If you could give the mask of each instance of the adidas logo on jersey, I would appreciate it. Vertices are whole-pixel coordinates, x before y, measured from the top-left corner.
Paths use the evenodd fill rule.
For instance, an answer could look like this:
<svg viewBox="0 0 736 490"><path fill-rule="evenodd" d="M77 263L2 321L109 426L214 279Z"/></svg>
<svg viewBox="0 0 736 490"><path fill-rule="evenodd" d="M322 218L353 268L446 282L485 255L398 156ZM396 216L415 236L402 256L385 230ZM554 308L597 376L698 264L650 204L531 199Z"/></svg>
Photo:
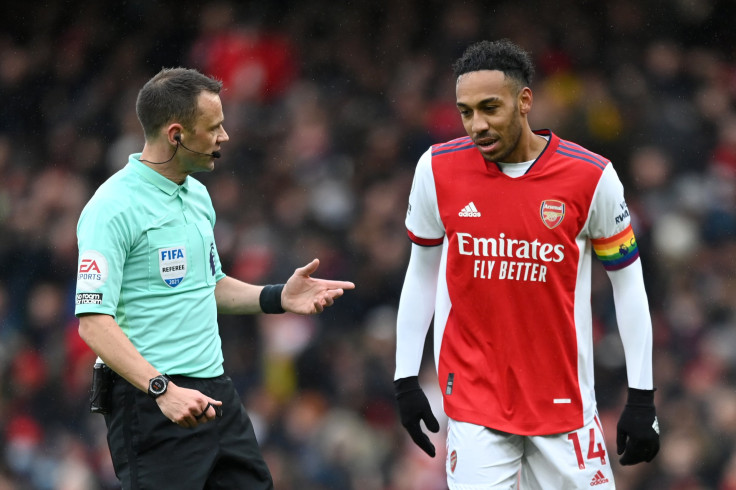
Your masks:
<svg viewBox="0 0 736 490"><path fill-rule="evenodd" d="M597 472L590 483L590 486L595 486L607 483L609 482L609 479L605 477L605 475L601 472L603 471L598 470Z"/></svg>
<svg viewBox="0 0 736 490"><path fill-rule="evenodd" d="M473 202L471 202L463 208L458 214L461 217L480 217L481 213L477 209Z"/></svg>

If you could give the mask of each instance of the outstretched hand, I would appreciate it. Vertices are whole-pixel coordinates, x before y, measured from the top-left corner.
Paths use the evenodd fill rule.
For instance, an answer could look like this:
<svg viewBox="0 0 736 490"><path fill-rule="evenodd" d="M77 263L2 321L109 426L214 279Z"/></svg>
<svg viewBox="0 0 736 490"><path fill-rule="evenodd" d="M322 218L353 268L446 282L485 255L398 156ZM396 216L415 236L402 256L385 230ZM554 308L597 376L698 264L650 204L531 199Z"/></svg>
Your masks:
<svg viewBox="0 0 736 490"><path fill-rule="evenodd" d="M319 265L319 260L315 259L302 268L297 268L292 276L287 281L282 292L281 302L283 309L289 312L305 315L319 313L334 303L335 299L343 295L344 290L355 289L353 282L328 280L312 278L311 274L315 272Z"/></svg>

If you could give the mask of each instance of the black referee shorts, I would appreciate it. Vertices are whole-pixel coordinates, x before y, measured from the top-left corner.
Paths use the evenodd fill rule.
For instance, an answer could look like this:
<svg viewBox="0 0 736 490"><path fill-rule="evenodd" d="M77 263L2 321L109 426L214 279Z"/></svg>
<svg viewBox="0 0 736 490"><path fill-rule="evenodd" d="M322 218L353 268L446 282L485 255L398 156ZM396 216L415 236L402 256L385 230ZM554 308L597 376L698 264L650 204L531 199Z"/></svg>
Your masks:
<svg viewBox="0 0 736 490"><path fill-rule="evenodd" d="M222 402L222 416L191 429L180 427L166 418L155 401L120 377L116 375L112 398L112 412L104 416L108 431L108 442L115 471L125 490L164 489L190 490L217 489L273 489L272 479L257 443L252 425L230 378L225 375L207 379L171 376L172 381L178 386L194 389Z"/></svg>

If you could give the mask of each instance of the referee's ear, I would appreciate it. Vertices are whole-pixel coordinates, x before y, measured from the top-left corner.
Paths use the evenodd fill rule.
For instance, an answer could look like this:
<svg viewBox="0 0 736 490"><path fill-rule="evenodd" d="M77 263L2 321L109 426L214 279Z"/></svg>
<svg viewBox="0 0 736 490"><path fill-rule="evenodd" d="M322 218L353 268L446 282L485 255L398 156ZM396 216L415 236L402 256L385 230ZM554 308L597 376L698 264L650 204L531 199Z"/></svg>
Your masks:
<svg viewBox="0 0 736 490"><path fill-rule="evenodd" d="M175 146L181 143L182 133L184 128L181 124L177 123L173 123L168 125L163 133L167 141L170 145Z"/></svg>

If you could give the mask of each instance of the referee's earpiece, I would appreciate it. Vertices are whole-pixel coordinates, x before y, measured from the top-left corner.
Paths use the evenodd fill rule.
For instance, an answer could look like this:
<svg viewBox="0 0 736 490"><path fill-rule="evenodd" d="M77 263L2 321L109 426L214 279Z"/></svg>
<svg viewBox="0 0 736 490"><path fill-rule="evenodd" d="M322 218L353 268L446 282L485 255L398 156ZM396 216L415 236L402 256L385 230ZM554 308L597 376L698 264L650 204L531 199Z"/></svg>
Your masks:
<svg viewBox="0 0 736 490"><path fill-rule="evenodd" d="M178 133L174 135L174 140L180 143L181 137L180 133Z"/></svg>

